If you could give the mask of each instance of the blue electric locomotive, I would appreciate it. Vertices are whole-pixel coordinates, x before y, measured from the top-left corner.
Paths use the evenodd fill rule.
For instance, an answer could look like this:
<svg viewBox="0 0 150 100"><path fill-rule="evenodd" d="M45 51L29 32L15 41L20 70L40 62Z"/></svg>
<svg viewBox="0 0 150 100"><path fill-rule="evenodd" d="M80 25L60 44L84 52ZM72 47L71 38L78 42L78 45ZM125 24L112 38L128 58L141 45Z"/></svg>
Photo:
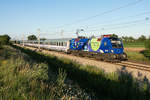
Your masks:
<svg viewBox="0 0 150 100"><path fill-rule="evenodd" d="M70 42L70 52L75 53L77 53L83 56L91 56L99 59L108 61L127 60L127 56L124 52L123 44L121 40L119 38L111 37L111 35L104 35L103 37L99 38L81 38L71 39Z"/></svg>

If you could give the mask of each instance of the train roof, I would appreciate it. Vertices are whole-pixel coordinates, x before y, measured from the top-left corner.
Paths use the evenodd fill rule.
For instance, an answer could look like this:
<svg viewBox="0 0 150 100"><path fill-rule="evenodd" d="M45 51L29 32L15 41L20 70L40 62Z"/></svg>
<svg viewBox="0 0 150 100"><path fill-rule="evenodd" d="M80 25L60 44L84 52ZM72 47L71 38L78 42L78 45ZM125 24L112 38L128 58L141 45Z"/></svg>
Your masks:
<svg viewBox="0 0 150 100"><path fill-rule="evenodd" d="M59 39L48 39L43 42L66 42L72 39L73 38L61 38Z"/></svg>

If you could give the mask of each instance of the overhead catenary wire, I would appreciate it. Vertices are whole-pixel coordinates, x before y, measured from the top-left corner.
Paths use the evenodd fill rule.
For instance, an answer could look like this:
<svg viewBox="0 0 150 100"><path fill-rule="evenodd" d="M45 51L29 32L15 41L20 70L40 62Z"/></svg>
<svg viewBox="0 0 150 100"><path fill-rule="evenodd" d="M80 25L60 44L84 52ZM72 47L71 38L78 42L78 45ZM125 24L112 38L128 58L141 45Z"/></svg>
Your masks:
<svg viewBox="0 0 150 100"><path fill-rule="evenodd" d="M88 30L89 31L103 31L104 29L104 31L108 30L119 29L124 28L128 28L132 26L132 27L139 24L140 23L146 23L143 21L141 20L142 21L138 20L140 21L134 21L129 23L125 23L125 25L121 24L120 25L120 26L107 27L103 27L100 29L99 27L98 29ZM146 22L147 23L149 23L149 21Z"/></svg>
<svg viewBox="0 0 150 100"><path fill-rule="evenodd" d="M108 27L111 26L109 27L114 26L124 25L128 24L126 25L131 24L138 23L146 21L147 16L145 19L136 20L125 22L116 23L108 24L104 24L99 26L91 27L89 29L93 28L102 27Z"/></svg>
<svg viewBox="0 0 150 100"><path fill-rule="evenodd" d="M84 26L85 27L91 27L101 25L107 25L105 23L109 22L113 22L116 21L114 22L118 21L122 21L124 19L121 17L119 18L114 19L110 20L107 20L102 23L96 23ZM140 16L149 15L150 13L150 11L146 11L146 12L139 13L134 15L127 16L124 18L131 18ZM83 25L82 24L82 26L83 26Z"/></svg>
<svg viewBox="0 0 150 100"><path fill-rule="evenodd" d="M108 14L119 10L125 8L136 5L137 4L145 0L137 0L133 2L131 2L129 3L116 8L111 9L98 14L91 16L89 16L89 17L78 20L71 23L66 24L56 27L57 28L61 28L65 26L69 26L68 25L70 26L73 25L77 23L79 23L93 19L97 17L102 16L106 14ZM52 34L47 33L47 35L53 35L60 34L60 32L54 32L56 33L52 32L51 31ZM68 33L66 31L65 30L64 34ZM70 34L70 33L69 32L69 34Z"/></svg>
<svg viewBox="0 0 150 100"><path fill-rule="evenodd" d="M88 17L84 19L81 19L77 21L70 23L59 26L56 28L61 28L62 27L74 25L74 24L83 22L94 18L100 16L110 13L111 13L118 10L128 7L135 5L143 1L144 0L136 0L138 1L131 2L125 5L115 8L105 11L99 14ZM150 12L142 12L144 13L140 13L143 14L150 14ZM140 14L136 14L138 15L132 15L135 16L140 16ZM67 32L63 33L66 34L66 33ZM131 17L133 16L128 16ZM53 33L52 35L54 35ZM88 26L87 25L87 27L88 27Z"/></svg>
<svg viewBox="0 0 150 100"><path fill-rule="evenodd" d="M117 11L121 9L129 7L137 4L143 1L144 0L136 0L136 1L128 3L128 4L115 8L108 10L98 14L91 16L90 16L86 18L75 21L71 23L66 24L56 27L56 29L59 28L61 28L65 26L72 25L77 24L75 23L80 23L85 21L90 20L99 16L102 16L106 14L111 13L115 11Z"/></svg>

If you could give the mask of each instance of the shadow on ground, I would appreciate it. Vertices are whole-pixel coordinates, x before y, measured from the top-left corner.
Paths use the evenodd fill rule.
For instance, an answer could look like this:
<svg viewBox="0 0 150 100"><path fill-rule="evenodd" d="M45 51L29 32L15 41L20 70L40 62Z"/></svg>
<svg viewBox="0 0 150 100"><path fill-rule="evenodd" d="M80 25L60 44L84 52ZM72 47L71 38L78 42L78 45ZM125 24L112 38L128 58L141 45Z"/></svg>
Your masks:
<svg viewBox="0 0 150 100"><path fill-rule="evenodd" d="M34 60L39 63L44 62L48 64L49 65L49 69L52 69L57 72L59 68L63 68L67 73L67 77L69 78L80 85L81 88L86 89L87 92L96 94L97 97L101 100L150 100L150 93L149 88L147 84L149 84L146 78L140 81L144 82L140 84L138 84L139 80L134 79L131 74L133 73L128 73L124 67L123 66L122 70L118 70L118 72L120 75L114 73L110 74L105 74L104 71L96 69L95 67L91 66L83 66L73 62L67 59L58 59L58 58L53 56L47 55L37 52L26 49L20 48L22 47L12 46L17 49L18 49L27 54Z"/></svg>

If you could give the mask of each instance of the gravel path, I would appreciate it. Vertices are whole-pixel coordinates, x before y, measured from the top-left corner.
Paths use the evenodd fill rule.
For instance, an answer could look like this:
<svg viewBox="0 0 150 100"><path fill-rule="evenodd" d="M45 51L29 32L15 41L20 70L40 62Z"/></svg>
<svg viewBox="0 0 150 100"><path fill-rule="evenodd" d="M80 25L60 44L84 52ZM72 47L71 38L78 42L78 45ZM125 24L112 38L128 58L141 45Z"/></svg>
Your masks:
<svg viewBox="0 0 150 100"><path fill-rule="evenodd" d="M107 73L115 72L119 72L121 71L126 72L132 75L132 76L142 80L143 79L147 81L147 80L150 81L150 72L147 72L136 69L129 68L118 65L117 65L110 63L99 61L94 60L87 58L79 57L75 56L62 53L53 51L42 50L43 53L48 54L55 56L59 58L65 58L70 59L74 61L79 63L80 64L85 65L89 65L94 66L98 68L102 69ZM26 48L30 49L35 50L35 48L27 47Z"/></svg>

